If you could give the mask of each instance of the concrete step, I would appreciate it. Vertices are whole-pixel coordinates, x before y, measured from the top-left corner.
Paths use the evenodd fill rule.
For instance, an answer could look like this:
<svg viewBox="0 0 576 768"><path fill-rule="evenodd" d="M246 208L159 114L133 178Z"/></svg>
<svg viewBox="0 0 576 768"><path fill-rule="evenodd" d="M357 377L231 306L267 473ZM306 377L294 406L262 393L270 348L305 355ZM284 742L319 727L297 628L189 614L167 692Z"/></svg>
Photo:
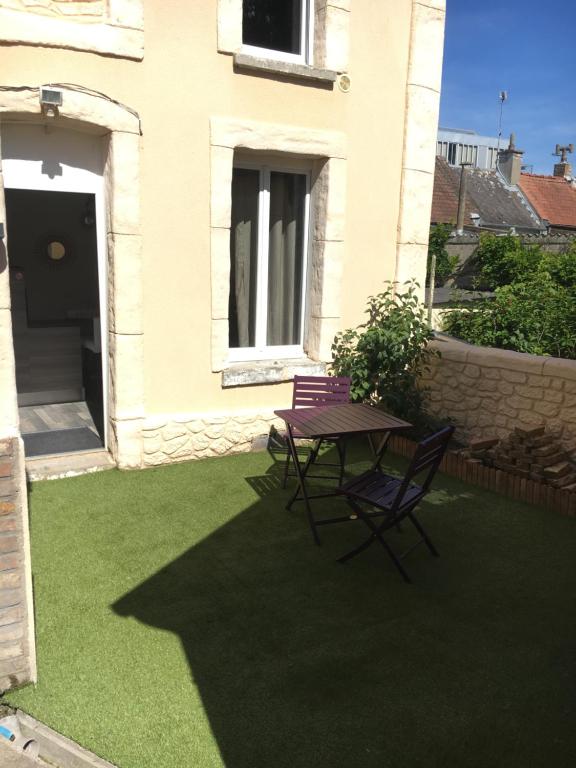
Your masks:
<svg viewBox="0 0 576 768"><path fill-rule="evenodd" d="M84 451L55 455L45 455L36 457L26 458L26 469L27 477L31 481L62 478L111 469L116 466L112 457L108 451L104 449Z"/></svg>

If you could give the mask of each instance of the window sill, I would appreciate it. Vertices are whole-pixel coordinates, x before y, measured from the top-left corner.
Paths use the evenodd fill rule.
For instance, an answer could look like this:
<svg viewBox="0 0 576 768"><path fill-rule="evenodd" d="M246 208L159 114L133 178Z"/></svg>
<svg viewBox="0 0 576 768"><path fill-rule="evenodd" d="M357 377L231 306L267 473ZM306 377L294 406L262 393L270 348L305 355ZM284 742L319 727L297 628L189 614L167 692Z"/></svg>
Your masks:
<svg viewBox="0 0 576 768"><path fill-rule="evenodd" d="M327 84L335 83L337 77L337 73L331 70L316 68L310 65L274 60L242 53L234 53L234 66L239 69L255 70L261 73L267 73L287 76L289 77L306 79Z"/></svg>
<svg viewBox="0 0 576 768"><path fill-rule="evenodd" d="M293 359L235 363L229 365L222 373L222 384L224 388L231 387L275 383L290 381L297 375L320 376L326 374L326 364L305 358Z"/></svg>

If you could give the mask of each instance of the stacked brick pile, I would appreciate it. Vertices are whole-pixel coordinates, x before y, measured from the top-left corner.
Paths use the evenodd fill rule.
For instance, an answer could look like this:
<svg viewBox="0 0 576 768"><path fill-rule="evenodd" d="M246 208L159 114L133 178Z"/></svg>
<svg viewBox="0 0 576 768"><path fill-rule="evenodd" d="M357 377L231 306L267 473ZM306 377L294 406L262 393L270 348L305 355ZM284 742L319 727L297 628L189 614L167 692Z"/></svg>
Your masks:
<svg viewBox="0 0 576 768"><path fill-rule="evenodd" d="M502 440L495 439L476 440L471 442L468 449L462 453L471 463L481 463L524 478L528 478L576 493L576 464L561 442L559 432L540 427L528 428L516 427L508 437Z"/></svg>

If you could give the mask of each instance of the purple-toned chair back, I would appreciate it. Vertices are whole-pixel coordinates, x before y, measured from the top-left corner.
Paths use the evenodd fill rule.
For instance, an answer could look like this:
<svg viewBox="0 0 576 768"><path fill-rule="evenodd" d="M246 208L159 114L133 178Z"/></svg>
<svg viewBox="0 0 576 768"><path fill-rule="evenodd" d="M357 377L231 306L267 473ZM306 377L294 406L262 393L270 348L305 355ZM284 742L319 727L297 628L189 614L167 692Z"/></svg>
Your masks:
<svg viewBox="0 0 576 768"><path fill-rule="evenodd" d="M350 399L350 391L351 381L349 377L325 377L301 376L295 375L294 380L292 407L310 407L326 405L334 405L348 403Z"/></svg>

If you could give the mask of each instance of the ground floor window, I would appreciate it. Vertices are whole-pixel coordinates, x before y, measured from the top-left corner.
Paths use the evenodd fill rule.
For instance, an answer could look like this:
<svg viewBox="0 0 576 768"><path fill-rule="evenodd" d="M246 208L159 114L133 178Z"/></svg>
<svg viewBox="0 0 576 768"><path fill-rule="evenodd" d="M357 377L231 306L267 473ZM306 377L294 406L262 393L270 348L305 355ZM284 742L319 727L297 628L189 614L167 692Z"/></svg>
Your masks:
<svg viewBox="0 0 576 768"><path fill-rule="evenodd" d="M242 165L233 169L230 254L229 337L230 359L235 360L299 356L303 354L303 337L305 312L310 184L310 175L305 172L297 172L271 167L251 167Z"/></svg>

